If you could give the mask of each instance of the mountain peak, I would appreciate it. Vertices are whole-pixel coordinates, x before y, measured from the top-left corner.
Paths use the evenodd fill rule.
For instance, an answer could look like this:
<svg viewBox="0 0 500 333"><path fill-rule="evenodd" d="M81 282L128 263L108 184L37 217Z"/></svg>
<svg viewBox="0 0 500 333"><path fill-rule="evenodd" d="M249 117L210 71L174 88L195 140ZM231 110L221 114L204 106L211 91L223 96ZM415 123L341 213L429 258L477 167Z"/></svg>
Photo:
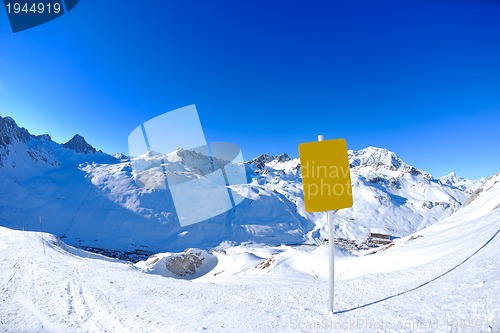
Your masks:
<svg viewBox="0 0 500 333"><path fill-rule="evenodd" d="M74 150L78 153L87 154L92 154L96 153L96 149L86 142L86 141L83 137L78 134L76 134L73 138L63 145L63 147Z"/></svg>
<svg viewBox="0 0 500 333"><path fill-rule="evenodd" d="M116 153L112 155L114 158L118 160L123 162L128 161L130 160L129 156L126 155L122 153Z"/></svg>
<svg viewBox="0 0 500 333"><path fill-rule="evenodd" d="M273 155L266 154L262 154L252 160L251 162L257 166L257 168L262 169L264 168L266 163L273 162L279 163L280 162L285 162L290 160L290 157L285 153L281 153L283 154L273 156Z"/></svg>
<svg viewBox="0 0 500 333"><path fill-rule="evenodd" d="M393 152L386 149L370 146L369 147L362 149L358 151L354 151L350 152L350 163L352 167L365 167L369 166L377 168L386 168L393 171L399 169L406 164L400 159L398 155Z"/></svg>
<svg viewBox="0 0 500 333"><path fill-rule="evenodd" d="M455 187L456 187L464 191L469 192L472 190L474 190L479 187L482 183L482 181L472 180L463 177L458 175L454 172L450 172L450 173L446 175L439 178L437 179L443 184L449 185Z"/></svg>
<svg viewBox="0 0 500 333"><path fill-rule="evenodd" d="M442 183L450 185L454 185L455 183L460 182L464 180L464 178L459 176L454 172L450 172L450 173L446 175L439 178L439 179Z"/></svg>
<svg viewBox="0 0 500 333"><path fill-rule="evenodd" d="M25 142L29 140L30 136L29 132L24 128L19 127L16 123L13 118L6 116L8 117L0 117L0 146L6 146L10 144L14 141Z"/></svg>
<svg viewBox="0 0 500 333"><path fill-rule="evenodd" d="M275 156L275 157L274 161L279 162L285 162L291 160L289 156L287 155L289 154L283 153L282 154Z"/></svg>

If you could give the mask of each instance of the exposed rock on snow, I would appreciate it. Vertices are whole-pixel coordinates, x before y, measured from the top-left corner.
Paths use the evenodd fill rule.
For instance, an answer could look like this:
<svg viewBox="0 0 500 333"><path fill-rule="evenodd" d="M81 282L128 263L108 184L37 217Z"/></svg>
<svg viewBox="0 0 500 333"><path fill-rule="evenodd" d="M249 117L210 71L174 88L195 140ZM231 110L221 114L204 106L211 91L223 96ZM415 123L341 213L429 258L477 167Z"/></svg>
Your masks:
<svg viewBox="0 0 500 333"><path fill-rule="evenodd" d="M263 154L253 159L250 163L253 163L257 168L262 169L265 167L266 163L274 162L277 163L290 161L290 157L285 153L282 154L274 156L266 154Z"/></svg>
<svg viewBox="0 0 500 333"><path fill-rule="evenodd" d="M208 253L202 250L186 249L183 253L170 256L166 260L166 266L169 271L175 274L180 276L191 275L195 274L202 265L206 255L208 255Z"/></svg>
<svg viewBox="0 0 500 333"><path fill-rule="evenodd" d="M17 126L16 122L10 117L0 117L0 147L5 147L10 144L14 141L22 142L26 142L29 140L30 136L29 132L25 128L21 128Z"/></svg>
<svg viewBox="0 0 500 333"><path fill-rule="evenodd" d="M197 278L207 273L215 267L217 263L217 258L213 255L201 249L190 248L181 253L160 253L152 255L145 261L141 261L136 264L136 266L151 274L157 274L169 277L188 279Z"/></svg>
<svg viewBox="0 0 500 333"><path fill-rule="evenodd" d="M254 267L260 269L265 269L269 267L274 263L275 263L275 260L273 256L271 256Z"/></svg>

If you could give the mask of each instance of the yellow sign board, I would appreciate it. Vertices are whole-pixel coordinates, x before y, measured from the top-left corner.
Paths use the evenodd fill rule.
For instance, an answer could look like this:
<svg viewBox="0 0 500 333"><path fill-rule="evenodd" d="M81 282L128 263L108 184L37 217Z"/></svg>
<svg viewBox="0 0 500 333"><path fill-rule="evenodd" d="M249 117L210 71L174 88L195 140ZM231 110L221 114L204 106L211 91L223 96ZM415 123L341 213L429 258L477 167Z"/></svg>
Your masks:
<svg viewBox="0 0 500 333"><path fill-rule="evenodd" d="M347 208L353 205L350 171L346 142L343 138L342 139L329 140L303 143L299 145L299 155L301 163L302 178L303 182L305 210L308 212L319 212Z"/></svg>

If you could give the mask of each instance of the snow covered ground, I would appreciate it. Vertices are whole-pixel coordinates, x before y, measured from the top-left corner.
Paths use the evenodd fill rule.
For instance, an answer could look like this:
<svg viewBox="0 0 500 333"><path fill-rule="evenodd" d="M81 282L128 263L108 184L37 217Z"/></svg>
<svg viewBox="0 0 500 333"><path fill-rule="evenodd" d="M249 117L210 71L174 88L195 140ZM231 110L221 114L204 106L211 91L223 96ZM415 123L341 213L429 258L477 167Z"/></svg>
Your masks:
<svg viewBox="0 0 500 333"><path fill-rule="evenodd" d="M500 173L486 181L469 202L450 216L409 236L398 239L389 248L353 253L338 249L336 267L336 289L335 314L326 314L327 280L327 250L325 245L313 246L222 245L207 256L211 268L203 275L189 281L186 277L165 277L160 266L170 254L157 255L160 260L132 264L111 259L70 247L52 235L0 228L0 331L7 332L293 332L340 331L375 332L500 332L500 268L498 262L500 250Z"/></svg>

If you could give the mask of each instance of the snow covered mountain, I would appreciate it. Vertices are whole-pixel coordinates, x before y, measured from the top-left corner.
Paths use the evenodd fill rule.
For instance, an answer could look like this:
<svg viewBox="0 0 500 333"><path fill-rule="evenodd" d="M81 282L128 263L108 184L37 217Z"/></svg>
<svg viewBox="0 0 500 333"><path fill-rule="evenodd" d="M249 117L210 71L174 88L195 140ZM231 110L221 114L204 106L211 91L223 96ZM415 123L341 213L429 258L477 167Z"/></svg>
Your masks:
<svg viewBox="0 0 500 333"><path fill-rule="evenodd" d="M485 179L479 180L473 180L467 179L457 175L453 172L448 173L450 174L437 178L441 183L456 187L468 193L472 193L476 189L481 186Z"/></svg>
<svg viewBox="0 0 500 333"><path fill-rule="evenodd" d="M96 149L86 142L84 138L76 133L76 135L62 146L65 148L72 149L78 153L87 154L94 154L96 153Z"/></svg>
<svg viewBox="0 0 500 333"><path fill-rule="evenodd" d="M460 188L450 184L446 184L434 178L428 173L406 164L396 154L385 149L370 147L357 151L349 151L349 157L353 187L354 204L352 208L339 211L335 215L337 225L336 236L361 241L371 232L379 232L401 237L432 224L441 219L448 216L460 207L477 184L471 181L471 187ZM297 213L316 224L308 233L308 242L326 238L325 222L326 218L324 213L309 214L304 211L300 173L300 159L284 159L280 157L273 160L266 155L249 163L254 176L249 187L255 191L280 194L297 207ZM262 164L261 160L267 161ZM242 185L241 190L246 188Z"/></svg>
<svg viewBox="0 0 500 333"><path fill-rule="evenodd" d="M326 314L326 298L328 287L328 246L271 246L247 244L217 249L209 253L194 249L178 254L158 254L136 265L108 258L68 246L52 234L17 231L0 226L0 332L234 332L347 331L358 332L496 332L500 329L500 309L497 304L500 292L498 260L500 249L498 235L500 231L500 173L487 180L477 191L470 203L450 216L419 232L397 240L390 246L353 255L337 248L334 315ZM198 273L188 277L185 270L179 272L179 261L193 254L203 262Z"/></svg>
<svg viewBox="0 0 500 333"><path fill-rule="evenodd" d="M279 156L262 155L246 163L249 184L231 186L232 190L247 198L235 209L201 223L181 228L168 190L150 190L136 186L130 162L122 155L111 156L98 151L78 135L63 145L53 142L48 135L34 136L16 124L10 117L0 118L0 225L19 230L42 230L55 234L71 245L115 250L156 252L181 251L189 247L208 249L217 246L222 242L254 242L272 245L305 243L322 243L325 236L326 215L322 213L311 214L304 212L299 159L290 159L285 153ZM394 153L381 148L369 147L362 150L349 152L353 185L354 207L335 213L337 225L336 236L361 241L371 232L382 232L401 237L408 235L450 215L462 206L477 184L471 181L436 179L426 172L408 165ZM168 154L167 163L187 177L198 177L200 172L188 166L193 165L193 158L200 158L185 150ZM203 159L196 161L203 169Z"/></svg>

